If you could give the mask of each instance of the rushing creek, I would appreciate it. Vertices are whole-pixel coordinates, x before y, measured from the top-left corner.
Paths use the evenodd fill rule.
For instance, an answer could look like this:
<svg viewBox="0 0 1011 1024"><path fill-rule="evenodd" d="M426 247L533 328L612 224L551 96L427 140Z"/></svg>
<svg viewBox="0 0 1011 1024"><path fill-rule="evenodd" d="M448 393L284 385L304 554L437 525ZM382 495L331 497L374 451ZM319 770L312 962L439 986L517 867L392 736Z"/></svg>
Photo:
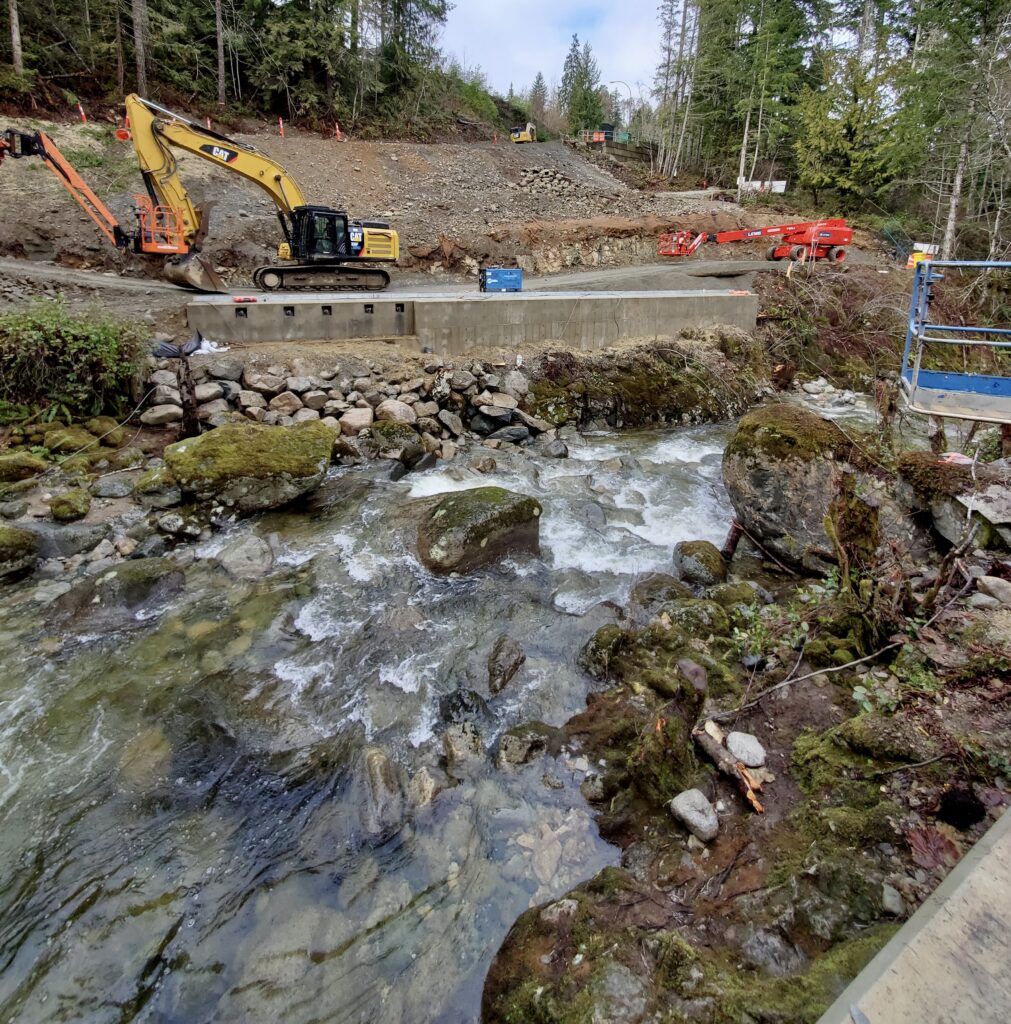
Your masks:
<svg viewBox="0 0 1011 1024"><path fill-rule="evenodd" d="M513 921L526 907L556 898L618 857L601 839L578 785L584 776L565 755L504 772L489 762L423 806L374 807L363 762L368 747L383 747L406 778L442 756L440 699L462 687L487 694L487 652L502 631L521 642L527 661L478 723L489 748L504 729L535 718L558 726L583 708L590 681L576 666L577 653L644 572L669 571L673 544L687 538L724 539L731 512L720 482L720 453L731 428L724 426L586 437L561 461L495 452L498 470L483 475L457 463L390 482L384 466L336 470L308 511L271 515L239 524L197 549L181 591L131 620L109 624L83 613L59 624L26 597L34 583L19 583L0 611L0 1015L2 1021L209 1021L476 1022L485 970ZM464 578L436 579L417 560L405 505L414 498L491 483L533 495L543 503L540 558L521 557ZM278 562L261 580L232 579L212 558L226 541L249 529L273 540Z"/></svg>

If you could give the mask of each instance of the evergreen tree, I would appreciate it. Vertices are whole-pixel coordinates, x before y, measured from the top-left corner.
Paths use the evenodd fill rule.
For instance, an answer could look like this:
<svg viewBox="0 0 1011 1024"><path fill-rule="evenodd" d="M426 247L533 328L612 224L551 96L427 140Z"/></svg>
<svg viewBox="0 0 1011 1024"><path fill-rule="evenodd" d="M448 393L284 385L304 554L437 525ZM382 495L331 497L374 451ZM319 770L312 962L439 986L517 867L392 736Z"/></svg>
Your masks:
<svg viewBox="0 0 1011 1024"><path fill-rule="evenodd" d="M531 119L540 124L543 120L548 97L547 92L547 86L543 74L539 71L535 78L529 94L529 107Z"/></svg>

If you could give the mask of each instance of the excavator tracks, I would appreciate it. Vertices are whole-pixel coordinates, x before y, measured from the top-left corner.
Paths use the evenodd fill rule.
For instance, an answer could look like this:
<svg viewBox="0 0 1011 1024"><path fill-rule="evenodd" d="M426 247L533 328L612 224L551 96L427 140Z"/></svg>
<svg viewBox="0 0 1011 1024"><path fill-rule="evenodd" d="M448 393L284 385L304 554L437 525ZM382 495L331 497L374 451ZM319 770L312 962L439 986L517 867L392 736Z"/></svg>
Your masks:
<svg viewBox="0 0 1011 1024"><path fill-rule="evenodd" d="M253 274L253 283L256 288L268 291L285 290L359 291L379 292L387 288L391 279L389 273L382 269L370 267L303 265L287 266L270 265L257 268Z"/></svg>

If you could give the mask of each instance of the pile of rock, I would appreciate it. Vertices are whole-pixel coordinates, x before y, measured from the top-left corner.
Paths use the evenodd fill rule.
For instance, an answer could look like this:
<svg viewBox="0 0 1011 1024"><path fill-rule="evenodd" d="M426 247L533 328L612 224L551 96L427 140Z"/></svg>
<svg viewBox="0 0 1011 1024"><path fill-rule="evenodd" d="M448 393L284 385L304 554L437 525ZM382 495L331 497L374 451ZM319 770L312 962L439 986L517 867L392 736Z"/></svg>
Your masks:
<svg viewBox="0 0 1011 1024"><path fill-rule="evenodd" d="M426 451L451 459L462 437L470 433L494 448L503 443L526 444L544 435L546 453L559 457L566 454L564 445L556 439L552 425L520 408L530 388L526 375L517 369L489 368L476 361L454 366L435 360L413 374L381 374L376 366L357 359L321 372L293 374L287 366L273 365L260 370L232 357L217 357L193 369L198 418L209 428L235 422L250 422L285 426L319 420L351 438L376 429L380 423L397 424L416 432ZM147 425L172 425L182 419L182 398L173 361L162 361L149 377L150 404L140 418Z"/></svg>
<svg viewBox="0 0 1011 1024"><path fill-rule="evenodd" d="M801 396L809 403L819 406L842 406L855 405L857 398L855 392L845 389L838 389L823 377L819 377L815 380L797 384Z"/></svg>
<svg viewBox="0 0 1011 1024"><path fill-rule="evenodd" d="M585 188L578 185L570 178L561 172L550 168L540 167L531 167L522 169L519 185L526 192L536 194L547 194L561 196L574 196L584 192Z"/></svg>

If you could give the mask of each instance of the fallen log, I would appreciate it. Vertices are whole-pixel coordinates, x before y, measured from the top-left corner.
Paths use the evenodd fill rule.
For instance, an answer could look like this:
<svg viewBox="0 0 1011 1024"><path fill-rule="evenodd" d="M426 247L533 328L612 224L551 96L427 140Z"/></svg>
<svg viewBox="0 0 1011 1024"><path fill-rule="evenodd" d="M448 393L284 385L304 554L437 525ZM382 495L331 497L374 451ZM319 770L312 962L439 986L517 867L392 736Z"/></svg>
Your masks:
<svg viewBox="0 0 1011 1024"><path fill-rule="evenodd" d="M692 731L692 738L699 748L714 765L720 773L731 779L748 802L757 813L764 813L764 809L756 794L762 790L762 783L752 775L744 764L733 757L729 752L706 728L707 722L699 722ZM718 730L713 722L713 729Z"/></svg>

